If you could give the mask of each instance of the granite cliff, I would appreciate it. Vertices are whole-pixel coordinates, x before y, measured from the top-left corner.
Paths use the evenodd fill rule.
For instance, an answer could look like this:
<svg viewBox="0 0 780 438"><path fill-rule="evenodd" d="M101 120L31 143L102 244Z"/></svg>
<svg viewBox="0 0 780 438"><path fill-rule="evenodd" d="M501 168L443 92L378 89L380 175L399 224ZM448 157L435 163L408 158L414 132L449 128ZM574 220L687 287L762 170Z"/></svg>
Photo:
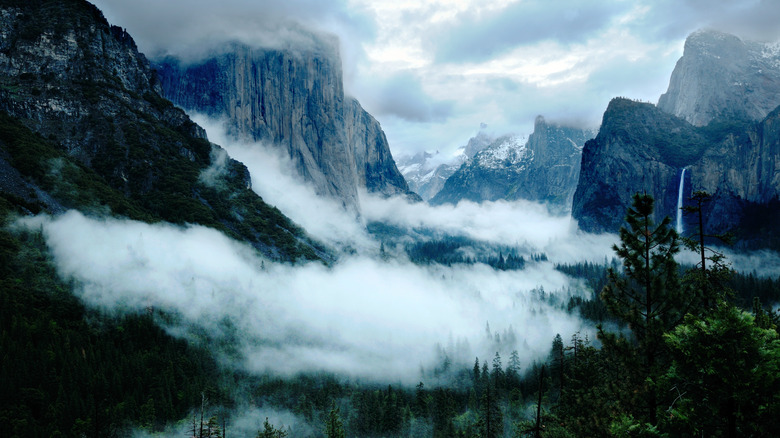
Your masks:
<svg viewBox="0 0 780 438"><path fill-rule="evenodd" d="M747 120L760 121L780 103L780 43L766 43L742 40L735 36L715 31L704 30L693 33L686 39L683 56L678 61L673 71L667 92L659 98L658 108L682 118L697 126L707 125L712 119Z"/></svg>
<svg viewBox="0 0 780 438"><path fill-rule="evenodd" d="M237 43L230 44L220 54L194 62L184 63L171 57L156 63L166 97L187 111L193 111L228 120L228 133L240 140L264 142L283 149L295 165L302 178L312 184L318 193L336 198L348 209L359 210L357 195L359 187L383 195L405 194L414 197L396 166L384 134L378 122L360 106L356 100L344 94L340 59L335 41L322 38L312 38L316 43L297 49L257 48Z"/></svg>
<svg viewBox="0 0 780 438"><path fill-rule="evenodd" d="M594 232L616 232L621 226L632 196L635 192L647 192L656 199L656 222L665 216L675 217L682 169L686 168L683 190L685 199L694 191L703 190L713 195L713 200L707 205L705 226L710 233L735 230L742 247L778 246L776 217L780 192L780 110L775 110L760 122L735 121L710 124L704 127L697 127L650 104L623 99L613 99L604 114L602 125L596 138L586 143L583 151L581 175L573 201L572 214L583 230ZM687 223L685 229L689 230L693 224Z"/></svg>

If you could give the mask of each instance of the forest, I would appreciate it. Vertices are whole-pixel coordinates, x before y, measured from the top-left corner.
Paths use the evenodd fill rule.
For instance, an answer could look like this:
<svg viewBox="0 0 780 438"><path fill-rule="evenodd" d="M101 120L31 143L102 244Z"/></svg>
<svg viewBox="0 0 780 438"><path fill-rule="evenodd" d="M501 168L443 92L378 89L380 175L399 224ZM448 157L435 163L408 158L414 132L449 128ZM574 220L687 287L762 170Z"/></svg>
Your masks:
<svg viewBox="0 0 780 438"><path fill-rule="evenodd" d="M475 358L473 367L459 368L443 353L438 367L426 371L426 380L437 384L410 387L362 382L324 373L285 378L269 375L257 376L221 366L210 350L216 348L205 332L197 343L174 338L161 328L170 316L150 308L139 314L110 313L84 307L71 291L76 285L59 280L40 232L5 227L0 234L0 310L2 365L0 418L8 436L125 436L132 430L163 434L174 423L192 437L237 436L232 424L233 411L238 405L269 406L290 412L306 423L309 436L558 437L599 436L631 437L696 436L778 436L780 409L780 339L777 332L780 316L763 305L780 301L780 280L734 273L715 247L702 239L680 238L666 221L652 223L653 199L637 194L615 249L617 257L603 265L586 263L555 266L559 271L584 280L593 293L589 300L578 296L558 305L598 326L597 339L576 333L569 339L552 336L548 358L523 368L517 350L508 357ZM447 241L407 248L421 263L424 256L429 263L456 262L442 257L458 245ZM297 436L302 425L266 423L256 432L259 437ZM700 264L681 268L673 258L683 244L703 254ZM6 222L22 207L4 197L0 202ZM516 259L511 252L481 261L488 264Z"/></svg>

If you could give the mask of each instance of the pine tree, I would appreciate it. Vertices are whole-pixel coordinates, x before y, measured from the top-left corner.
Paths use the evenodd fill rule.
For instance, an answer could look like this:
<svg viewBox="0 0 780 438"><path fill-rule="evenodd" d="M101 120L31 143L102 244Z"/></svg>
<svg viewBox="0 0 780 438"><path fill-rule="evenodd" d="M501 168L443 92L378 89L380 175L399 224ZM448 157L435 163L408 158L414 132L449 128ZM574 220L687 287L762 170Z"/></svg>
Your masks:
<svg viewBox="0 0 780 438"><path fill-rule="evenodd" d="M655 392L652 386L653 378L659 374L659 358L664 356L665 345L662 334L680 323L685 312L689 307L689 300L683 293L678 276L678 266L673 256L679 251L677 233L669 226L671 219L667 216L656 226L652 220L654 204L652 196L636 193L633 198L633 203L626 216L628 227L621 227L619 234L621 243L612 247L623 262L623 275L618 274L613 268L609 270L609 283L602 289L601 297L610 312L629 326L637 340L643 375L640 380L651 386L644 389L646 404L645 418L651 423L655 424L657 402ZM599 335L606 344L610 344L610 338L602 330Z"/></svg>
<svg viewBox="0 0 780 438"><path fill-rule="evenodd" d="M272 425L270 423L267 417L266 417L262 431L258 431L257 438L284 438L288 436L287 432L283 431L282 428L276 428Z"/></svg>
<svg viewBox="0 0 780 438"><path fill-rule="evenodd" d="M489 383L486 387L480 402L480 407L479 418L476 427L480 438L495 438L503 436L503 414L501 410L496 392Z"/></svg>
<svg viewBox="0 0 780 438"><path fill-rule="evenodd" d="M329 413L325 426L325 434L327 438L345 438L346 436L342 421L340 417L339 410L334 404Z"/></svg>
<svg viewBox="0 0 780 438"><path fill-rule="evenodd" d="M724 255L710 246L705 246L705 239L711 240L715 239L726 244L730 244L732 240L731 234L706 234L704 227L704 205L711 201L711 195L703 191L695 191L689 200L694 205L689 205L682 208L685 215L695 214L698 220L697 232L688 237L682 238L685 246L700 255L700 261L697 269L688 272L685 279L687 284L691 285L698 298L703 301L705 308L713 308L716 303L729 294L727 284L731 276L731 271L724 261Z"/></svg>
<svg viewBox="0 0 780 438"><path fill-rule="evenodd" d="M511 389L519 385L520 377L520 372L521 366L519 356L517 350L513 350L510 357L506 370L507 387Z"/></svg>
<svg viewBox="0 0 780 438"><path fill-rule="evenodd" d="M674 436L780 436L780 423L776 420L780 414L780 400L777 395L780 391L780 337L774 328L765 328L751 315L724 301L720 301L712 311L702 316L688 315L684 323L665 336L674 360L667 374L670 386L678 390L677 398L669 405L666 426Z"/></svg>
<svg viewBox="0 0 780 438"><path fill-rule="evenodd" d="M556 334L552 344L551 358L551 376L554 383L557 383L559 397L563 393L564 379L564 348L562 339L560 334Z"/></svg>
<svg viewBox="0 0 780 438"><path fill-rule="evenodd" d="M498 393L502 391L504 387L505 376L502 367L502 361L499 352L496 352L493 360L492 367L492 371L491 375L494 387L496 388L496 392Z"/></svg>

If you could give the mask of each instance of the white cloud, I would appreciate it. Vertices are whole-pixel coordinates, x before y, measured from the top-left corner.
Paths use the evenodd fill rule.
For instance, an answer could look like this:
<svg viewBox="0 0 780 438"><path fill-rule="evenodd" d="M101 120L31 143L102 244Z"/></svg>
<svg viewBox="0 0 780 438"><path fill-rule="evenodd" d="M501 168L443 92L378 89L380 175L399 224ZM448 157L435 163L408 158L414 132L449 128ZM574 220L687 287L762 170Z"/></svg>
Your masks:
<svg viewBox="0 0 780 438"><path fill-rule="evenodd" d="M300 372L323 371L385 382L417 383L421 366L430 369L437 365L436 344L447 345L450 340L471 347L450 352L456 363L468 365L474 356L493 357L495 345L483 336L486 321L499 333L512 326L519 337L515 346L527 362L546 355L554 332L565 337L582 328L579 320L539 300L531 289L541 286L548 292L560 291L574 283L547 263L533 264L523 271L500 272L483 265L447 267L422 267L403 262L386 262L364 257L345 258L331 269L315 262L302 266L276 264L260 258L249 249L214 230L198 226L179 227L110 219L92 219L73 211L56 218L41 217L24 222L29 226L42 229L61 276L75 280L76 292L89 305L111 310L139 311L148 307L181 315L183 327L190 324L203 327L215 336L225 333L225 321L235 329L238 345L245 358L241 366L251 371L290 375ZM172 332L182 333L182 326Z"/></svg>
<svg viewBox="0 0 780 438"><path fill-rule="evenodd" d="M315 238L336 248L355 247L365 250L376 247L354 215L347 212L336 202L329 198L318 196L310 185L304 183L300 180L292 162L278 148L268 147L262 143L249 143L237 141L226 134L224 122L198 114L191 114L192 119L206 130L210 141L221 145L231 157L243 163L250 172L253 191L260 195L266 203L276 207ZM210 175L215 169L210 167L204 175ZM220 166L221 161L215 161L216 166Z"/></svg>

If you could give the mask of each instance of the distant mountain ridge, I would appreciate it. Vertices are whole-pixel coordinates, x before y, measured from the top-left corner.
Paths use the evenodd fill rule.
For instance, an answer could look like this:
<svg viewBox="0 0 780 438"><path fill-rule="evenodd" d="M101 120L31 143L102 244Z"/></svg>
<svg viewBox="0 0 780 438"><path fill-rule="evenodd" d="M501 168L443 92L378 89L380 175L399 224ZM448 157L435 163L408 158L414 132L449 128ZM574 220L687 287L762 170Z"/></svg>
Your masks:
<svg viewBox="0 0 780 438"><path fill-rule="evenodd" d="M605 112L598 136L584 146L581 176L573 201L572 214L583 230L593 232L616 232L622 224L633 193L644 192L652 194L656 201L656 220L677 215L679 190L682 185L684 201L695 191L704 190L712 195L712 201L705 206L705 226L708 233L734 231L742 248L780 248L780 148L780 44L744 41L734 36L712 31L698 31L687 37L684 54L674 69L667 92L660 97L658 106L624 99L613 99ZM689 232L696 224L685 218L683 232Z"/></svg>
<svg viewBox="0 0 780 438"><path fill-rule="evenodd" d="M473 158L464 164L448 179L440 192L430 200L430 204L456 203L464 199L474 202L523 199L543 202L560 210L568 210L579 176L582 145L596 133L589 130L568 127L548 122L540 116L535 119L534 131L526 140L516 136L502 136L476 154Z"/></svg>
<svg viewBox="0 0 780 438"><path fill-rule="evenodd" d="M494 137L486 132L487 125L482 124L480 130L474 137L470 138L466 145L459 148L456 155L446 163L434 164L441 159L437 150L435 154L425 152L409 157L401 157L398 161L399 169L409 185L410 189L419 194L423 200L428 201L440 191L449 177L453 175L460 167L464 163L470 159L477 153L494 141Z"/></svg>

